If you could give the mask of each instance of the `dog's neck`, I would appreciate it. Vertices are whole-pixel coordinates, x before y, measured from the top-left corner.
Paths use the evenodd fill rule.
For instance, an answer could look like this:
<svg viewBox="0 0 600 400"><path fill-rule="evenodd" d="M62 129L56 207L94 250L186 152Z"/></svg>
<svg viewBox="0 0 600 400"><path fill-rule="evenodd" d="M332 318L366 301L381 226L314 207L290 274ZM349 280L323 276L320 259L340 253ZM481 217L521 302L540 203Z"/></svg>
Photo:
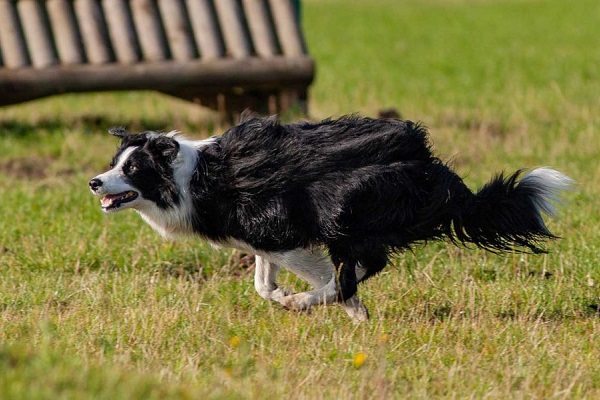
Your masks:
<svg viewBox="0 0 600 400"><path fill-rule="evenodd" d="M153 204L144 204L137 208L137 211L148 224L162 236L166 238L172 239L179 236L193 234L192 226L193 202L190 191L190 182L198 164L199 150L213 143L216 139L212 138L197 141L193 141L180 137L175 137L179 144L179 152L172 166L174 179L177 187L178 198L178 202L167 209L158 208Z"/></svg>

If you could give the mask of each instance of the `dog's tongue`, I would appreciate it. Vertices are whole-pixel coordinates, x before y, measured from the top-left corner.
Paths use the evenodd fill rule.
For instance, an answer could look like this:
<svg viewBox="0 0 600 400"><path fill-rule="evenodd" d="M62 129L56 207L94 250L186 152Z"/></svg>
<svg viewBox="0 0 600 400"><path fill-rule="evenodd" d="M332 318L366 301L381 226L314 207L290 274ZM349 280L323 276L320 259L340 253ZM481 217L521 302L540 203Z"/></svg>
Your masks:
<svg viewBox="0 0 600 400"><path fill-rule="evenodd" d="M101 203L102 207L107 207L111 205L113 201L114 198L118 197L118 195L106 195L101 199Z"/></svg>

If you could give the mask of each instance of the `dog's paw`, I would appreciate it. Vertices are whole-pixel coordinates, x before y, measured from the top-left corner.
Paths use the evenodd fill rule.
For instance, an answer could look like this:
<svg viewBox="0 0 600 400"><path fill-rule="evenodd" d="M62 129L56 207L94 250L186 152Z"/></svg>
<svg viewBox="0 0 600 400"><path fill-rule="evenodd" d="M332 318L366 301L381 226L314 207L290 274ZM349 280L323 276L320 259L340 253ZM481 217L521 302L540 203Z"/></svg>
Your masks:
<svg viewBox="0 0 600 400"><path fill-rule="evenodd" d="M275 300L277 300L283 297L294 295L294 293L292 290L285 288L279 287L270 293L270 299Z"/></svg>
<svg viewBox="0 0 600 400"><path fill-rule="evenodd" d="M294 293L293 291L288 289L284 288L277 287L276 289L272 290L260 288L257 289L257 293L264 299L271 300L276 300L282 297L293 295Z"/></svg>
<svg viewBox="0 0 600 400"><path fill-rule="evenodd" d="M357 297L353 296L352 298L340 304L346 313L351 317L354 322L359 322L368 321L369 317L368 309L359 301Z"/></svg>
<svg viewBox="0 0 600 400"><path fill-rule="evenodd" d="M309 309L312 303L306 300L309 300L301 293L298 294L290 295L274 299L282 305L284 309L295 311L304 311Z"/></svg>
<svg viewBox="0 0 600 400"><path fill-rule="evenodd" d="M359 306L350 310L346 309L347 314L351 317L353 321L359 323L359 322L363 322L369 320L369 314L368 310L364 305L360 304Z"/></svg>

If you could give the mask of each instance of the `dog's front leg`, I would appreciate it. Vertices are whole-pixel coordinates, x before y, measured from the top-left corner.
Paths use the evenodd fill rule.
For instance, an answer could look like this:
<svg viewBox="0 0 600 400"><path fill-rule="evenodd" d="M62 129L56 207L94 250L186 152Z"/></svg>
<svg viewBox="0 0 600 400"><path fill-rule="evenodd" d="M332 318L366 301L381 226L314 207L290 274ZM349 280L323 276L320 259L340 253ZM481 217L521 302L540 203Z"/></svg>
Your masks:
<svg viewBox="0 0 600 400"><path fill-rule="evenodd" d="M314 290L295 294L288 296L276 299L284 308L297 311L307 310L316 305L326 305L335 303L337 300L337 289L336 291L337 284L335 276L332 276L330 281Z"/></svg>
<svg viewBox="0 0 600 400"><path fill-rule="evenodd" d="M299 311L307 310L316 305L328 305L338 302L338 291L337 287L338 281L337 276L334 275L328 283L314 290L295 294L274 299L287 309ZM339 303L344 310L354 321L359 322L368 320L369 316L367 308L360 302L356 295L354 295L348 299Z"/></svg>
<svg viewBox="0 0 600 400"><path fill-rule="evenodd" d="M279 288L275 282L280 267L276 264L271 262L262 256L256 255L255 260L255 268L254 285L256 290L261 297L265 299L271 299L275 300L279 298L293 294L293 292L284 288Z"/></svg>
<svg viewBox="0 0 600 400"><path fill-rule="evenodd" d="M274 299L287 309L294 310L306 310L315 305L322 304L331 304L336 302L336 283L333 265L329 259L325 255L321 249L301 248L290 251L271 255L276 263L287 269L306 281L316 289L314 290L291 295Z"/></svg>

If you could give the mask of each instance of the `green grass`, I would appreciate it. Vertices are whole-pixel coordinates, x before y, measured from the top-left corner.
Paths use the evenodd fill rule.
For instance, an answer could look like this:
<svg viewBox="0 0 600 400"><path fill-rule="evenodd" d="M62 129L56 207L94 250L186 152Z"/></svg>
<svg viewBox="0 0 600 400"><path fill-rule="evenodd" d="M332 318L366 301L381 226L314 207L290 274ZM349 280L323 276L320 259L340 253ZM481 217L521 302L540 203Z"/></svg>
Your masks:
<svg viewBox="0 0 600 400"><path fill-rule="evenodd" d="M0 398L322 398L595 398L600 396L600 293L599 140L600 116L600 6L597 1L503 0L306 0L302 7L308 47L317 61L318 75L311 92L310 111L314 118L358 112L374 116L381 108L396 107L405 118L422 121L429 127L438 154L452 161L471 188L482 184L496 171L551 164L577 179L581 190L569 196L569 206L550 228L565 238L550 244L551 254L540 256L512 254L502 257L437 243L398 256L385 272L360 288L373 319L355 326L338 307L318 308L307 314L289 313L255 295L250 271L225 252L218 252L196 239L164 242L133 212L105 216L87 189L87 180L105 168L117 142L103 132L110 126L125 125L135 129L179 129L198 139L224 129L213 114L165 96L149 93L68 95L0 109ZM287 273L281 277L286 286L306 287ZM355 365L352 358L361 351L368 357L363 365Z"/></svg>

